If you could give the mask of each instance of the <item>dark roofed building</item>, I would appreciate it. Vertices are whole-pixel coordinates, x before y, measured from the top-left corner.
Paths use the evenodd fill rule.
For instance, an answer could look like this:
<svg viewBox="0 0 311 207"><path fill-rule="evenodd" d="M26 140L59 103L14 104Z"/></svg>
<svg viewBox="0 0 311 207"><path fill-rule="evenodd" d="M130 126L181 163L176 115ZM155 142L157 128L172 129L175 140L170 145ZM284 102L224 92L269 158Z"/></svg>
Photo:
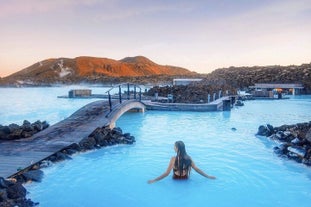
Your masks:
<svg viewBox="0 0 311 207"><path fill-rule="evenodd" d="M261 91L269 93L269 92L284 93L292 94L293 95L300 94L301 89L303 89L304 88L302 84L292 84L268 83L257 83L253 86L250 86L250 88L255 90L255 94L257 90L258 91Z"/></svg>

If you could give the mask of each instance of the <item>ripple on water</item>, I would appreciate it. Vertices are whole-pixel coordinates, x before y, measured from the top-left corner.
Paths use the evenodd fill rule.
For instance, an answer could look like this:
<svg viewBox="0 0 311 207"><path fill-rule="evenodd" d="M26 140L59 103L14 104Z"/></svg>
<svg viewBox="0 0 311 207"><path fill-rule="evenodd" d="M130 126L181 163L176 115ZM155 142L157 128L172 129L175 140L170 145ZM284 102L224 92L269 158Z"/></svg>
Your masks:
<svg viewBox="0 0 311 207"><path fill-rule="evenodd" d="M254 136L257 131L259 125L269 123L275 126L309 121L311 112L310 100L293 99L277 101L254 101L246 102L244 107L235 108L230 112L205 113L197 112L164 112L148 111L144 113L130 113L122 115L116 124L125 132L129 132L134 135L137 141L134 145L120 145L77 155L73 160L63 162L45 170L45 176L41 184L31 184L27 189L32 200L40 202L42 206L101 206L105 205L110 206L248 206L256 207L261 206L293 206L308 207L311 202L311 182L310 169L300 164L280 158L273 154L273 144L268 140L258 138ZM188 152L198 166L209 174L216 176L216 180L205 179L193 171L189 180L185 182L176 182L168 178L152 185L147 185L147 180L156 177L166 170L170 157L174 155L173 145L176 140L184 140ZM40 113L33 113L32 117L36 119L42 119L44 108ZM50 99L53 105L61 109L62 105L58 100ZM62 100L66 107L61 110L68 113L68 107L73 104ZM54 113L52 108L46 111L47 118ZM27 114L28 109L22 110ZM47 92L42 90L43 95ZM35 108L38 106L30 105Z"/></svg>

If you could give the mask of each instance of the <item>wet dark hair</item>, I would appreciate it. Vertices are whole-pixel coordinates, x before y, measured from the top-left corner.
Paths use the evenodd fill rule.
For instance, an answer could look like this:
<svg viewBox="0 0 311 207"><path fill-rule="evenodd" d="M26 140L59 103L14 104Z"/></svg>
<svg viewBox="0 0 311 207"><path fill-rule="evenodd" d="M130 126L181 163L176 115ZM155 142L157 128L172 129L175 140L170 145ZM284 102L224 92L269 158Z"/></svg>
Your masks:
<svg viewBox="0 0 311 207"><path fill-rule="evenodd" d="M184 142L182 141L177 141L176 140L175 145L177 149L177 153L174 165L174 169L177 171L179 171L179 174L182 175L184 169L185 171L186 169L187 174L190 175L191 165L192 160L191 160L190 156L187 155Z"/></svg>

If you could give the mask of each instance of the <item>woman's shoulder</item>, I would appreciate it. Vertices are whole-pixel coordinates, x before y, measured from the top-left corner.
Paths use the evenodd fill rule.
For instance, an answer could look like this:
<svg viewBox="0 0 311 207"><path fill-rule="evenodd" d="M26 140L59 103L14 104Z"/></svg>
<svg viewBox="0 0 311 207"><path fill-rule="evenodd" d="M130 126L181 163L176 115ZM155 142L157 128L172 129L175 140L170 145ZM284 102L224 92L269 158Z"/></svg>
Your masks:
<svg viewBox="0 0 311 207"><path fill-rule="evenodd" d="M170 162L170 166L173 166L175 162L176 157L175 159L174 155L172 158L171 156Z"/></svg>

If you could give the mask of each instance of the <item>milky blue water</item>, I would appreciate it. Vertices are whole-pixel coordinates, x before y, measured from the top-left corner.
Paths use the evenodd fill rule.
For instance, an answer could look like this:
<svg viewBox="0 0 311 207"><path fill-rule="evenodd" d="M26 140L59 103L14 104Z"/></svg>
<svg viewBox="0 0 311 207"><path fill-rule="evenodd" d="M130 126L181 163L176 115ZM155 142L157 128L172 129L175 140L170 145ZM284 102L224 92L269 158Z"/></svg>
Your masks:
<svg viewBox="0 0 311 207"><path fill-rule="evenodd" d="M133 145L120 145L75 155L72 160L59 163L44 170L45 174L43 182L25 185L29 192L28 197L35 201L40 202L40 206L137 206L259 206L290 206L311 207L311 168L295 162L281 158L273 153L273 147L277 144L269 140L255 136L259 125L268 123L277 126L311 121L311 96L296 96L286 100L276 100L270 101L258 100L245 102L245 106L233 108L230 112L173 112L147 111L143 113L125 113L117 122L117 126L135 136L137 142ZM33 121L40 120L46 120L52 124L67 117L76 110L92 100L84 99L80 100L58 99L57 95L65 95L71 87L63 88L38 88L0 89L1 103L0 124L8 124L14 122L20 124L25 119ZM216 176L216 180L206 179L193 171L189 180L185 181L173 181L170 176L153 184L147 184L147 180L156 177L165 171L170 159L174 154L174 143L177 139L185 142L188 153L199 167L208 174ZM107 89L93 88L98 93L103 93Z"/></svg>

